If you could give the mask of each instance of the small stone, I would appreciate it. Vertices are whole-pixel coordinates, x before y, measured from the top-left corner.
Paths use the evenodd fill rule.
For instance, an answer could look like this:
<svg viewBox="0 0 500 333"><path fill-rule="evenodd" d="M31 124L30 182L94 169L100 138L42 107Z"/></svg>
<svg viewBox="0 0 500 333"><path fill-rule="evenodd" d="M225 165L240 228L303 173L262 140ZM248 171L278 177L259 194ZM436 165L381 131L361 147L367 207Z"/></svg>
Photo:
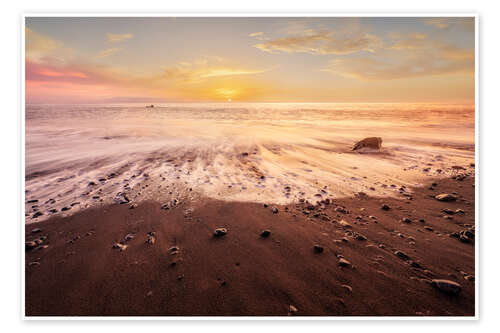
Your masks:
<svg viewBox="0 0 500 333"><path fill-rule="evenodd" d="M402 219L402 222L405 223L411 223L412 222L408 217L407 219L406 217Z"/></svg>
<svg viewBox="0 0 500 333"><path fill-rule="evenodd" d="M42 230L43 229L35 228L30 232L35 233L40 233Z"/></svg>
<svg viewBox="0 0 500 333"><path fill-rule="evenodd" d="M133 239L135 236L134 234L130 233L128 234L124 237L125 242L126 241L129 241Z"/></svg>
<svg viewBox="0 0 500 333"><path fill-rule="evenodd" d="M315 253L322 253L324 251L323 247L317 244L313 247Z"/></svg>
<svg viewBox="0 0 500 333"><path fill-rule="evenodd" d="M66 211L70 209L70 207L65 207L61 208L61 211Z"/></svg>
<svg viewBox="0 0 500 333"><path fill-rule="evenodd" d="M339 266L344 267L352 267L352 264L347 260L343 258L340 258L339 261Z"/></svg>
<svg viewBox="0 0 500 333"><path fill-rule="evenodd" d="M409 258L409 256L403 252L398 250L394 252L395 255L404 260L408 260Z"/></svg>
<svg viewBox="0 0 500 333"><path fill-rule="evenodd" d="M38 217L43 215L43 213L39 211L38 211L34 214L33 214L32 218L38 218Z"/></svg>
<svg viewBox="0 0 500 333"><path fill-rule="evenodd" d="M29 241L25 243L25 250L28 251L29 251L35 248L38 244L34 241Z"/></svg>
<svg viewBox="0 0 500 333"><path fill-rule="evenodd" d="M119 249L121 253L122 252L125 251L128 246L129 245L125 245L120 243L116 243L111 246L115 249Z"/></svg>
<svg viewBox="0 0 500 333"><path fill-rule="evenodd" d="M342 286L347 293L350 294L352 293L352 287L348 285L344 285L346 284L342 285Z"/></svg>
<svg viewBox="0 0 500 333"><path fill-rule="evenodd" d="M382 210L386 210L387 211L391 209L389 205L385 204L384 203L381 207Z"/></svg>
<svg viewBox="0 0 500 333"><path fill-rule="evenodd" d="M133 209L137 208L137 204L134 203L130 205L129 208L129 209Z"/></svg>
<svg viewBox="0 0 500 333"><path fill-rule="evenodd" d="M364 241L367 240L367 237L361 234L356 234L355 239L360 241Z"/></svg>
<svg viewBox="0 0 500 333"><path fill-rule="evenodd" d="M429 226L424 226L424 229L428 231L431 231L432 233L433 229L433 228Z"/></svg>
<svg viewBox="0 0 500 333"><path fill-rule="evenodd" d="M344 220L342 220L338 222L338 224L345 228L352 228L351 224L350 224Z"/></svg>
<svg viewBox="0 0 500 333"><path fill-rule="evenodd" d="M271 230L263 230L260 235L261 237L265 238L269 237L271 232L269 231Z"/></svg>
<svg viewBox="0 0 500 333"><path fill-rule="evenodd" d="M289 314L293 314L297 312L298 312L298 310L295 306L291 305L289 305Z"/></svg>
<svg viewBox="0 0 500 333"><path fill-rule="evenodd" d="M225 228L218 228L216 229L215 229L214 233L214 237L219 237L223 236L227 234L227 229Z"/></svg>
<svg viewBox="0 0 500 333"><path fill-rule="evenodd" d="M145 243L152 245L155 243L156 239L154 236L149 235L146 239Z"/></svg>
<svg viewBox="0 0 500 333"><path fill-rule="evenodd" d="M450 280L440 279L433 279L432 282L433 286L437 288L439 290L443 292L448 294L457 295L461 290L461 285L456 282Z"/></svg>
<svg viewBox="0 0 500 333"><path fill-rule="evenodd" d="M445 202L449 202L456 201L457 197L455 195L444 193L437 195L435 197L436 200Z"/></svg>
<svg viewBox="0 0 500 333"><path fill-rule="evenodd" d="M468 275L464 276L464 279L468 281L473 282L475 281L475 277L472 275Z"/></svg>
<svg viewBox="0 0 500 333"><path fill-rule="evenodd" d="M272 211L275 215L276 214L278 213L278 209L276 207L272 207Z"/></svg>
<svg viewBox="0 0 500 333"><path fill-rule="evenodd" d="M40 262L34 261L36 262L31 262L27 265L31 267L33 266L37 266L40 265Z"/></svg>

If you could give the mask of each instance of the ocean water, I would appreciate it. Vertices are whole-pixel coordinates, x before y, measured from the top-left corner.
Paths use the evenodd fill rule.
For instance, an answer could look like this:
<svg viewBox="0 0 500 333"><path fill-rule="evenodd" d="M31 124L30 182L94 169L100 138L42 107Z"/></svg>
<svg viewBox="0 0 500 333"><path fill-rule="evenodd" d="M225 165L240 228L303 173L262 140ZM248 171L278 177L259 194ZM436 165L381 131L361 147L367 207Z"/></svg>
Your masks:
<svg viewBox="0 0 500 333"><path fill-rule="evenodd" d="M302 103L222 104L193 103L189 104L160 104L148 109L144 104L71 105L26 105L25 172L26 200L39 200L26 205L27 222L39 221L56 214L70 214L81 209L117 201L124 193L130 202L145 200L167 201L177 197L186 200L201 200L205 197L227 200L285 203L304 198L312 201L351 195L362 192L375 196L399 195L390 185L419 186L434 178L447 177L456 170L450 167L457 165L466 166L474 161L474 104L367 104L306 104ZM382 137L383 143L381 152L354 152L350 150L356 141L372 136ZM44 215L33 218L37 211ZM63 207L71 208L62 212Z"/></svg>

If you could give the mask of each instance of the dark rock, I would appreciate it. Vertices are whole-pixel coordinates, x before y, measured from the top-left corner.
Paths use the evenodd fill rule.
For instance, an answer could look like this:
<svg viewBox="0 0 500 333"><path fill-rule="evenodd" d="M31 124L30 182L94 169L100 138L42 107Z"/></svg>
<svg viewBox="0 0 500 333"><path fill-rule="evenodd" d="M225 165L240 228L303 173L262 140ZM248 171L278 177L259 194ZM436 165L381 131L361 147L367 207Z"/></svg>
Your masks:
<svg viewBox="0 0 500 333"><path fill-rule="evenodd" d="M71 210L70 209L70 207L64 207L60 210L63 211Z"/></svg>
<svg viewBox="0 0 500 333"><path fill-rule="evenodd" d="M336 206L335 211L340 213L347 214L349 213L349 211L343 207L337 207Z"/></svg>
<svg viewBox="0 0 500 333"><path fill-rule="evenodd" d="M322 253L324 250L322 246L316 244L313 248L315 253Z"/></svg>
<svg viewBox="0 0 500 333"><path fill-rule="evenodd" d="M28 200L27 203L36 203L40 200L36 199L32 199L34 200Z"/></svg>
<svg viewBox="0 0 500 333"><path fill-rule="evenodd" d="M264 238L265 238L269 237L271 232L269 231L271 230L265 230L261 232L260 236Z"/></svg>
<svg viewBox="0 0 500 333"><path fill-rule="evenodd" d="M30 232L35 233L39 233L43 230L39 228L35 228Z"/></svg>
<svg viewBox="0 0 500 333"><path fill-rule="evenodd" d="M378 137L368 137L358 142L353 146L352 150L359 150L365 148L380 150L381 148L382 142L382 138Z"/></svg>
<svg viewBox="0 0 500 333"><path fill-rule="evenodd" d="M361 234L356 234L355 239L361 241L366 241L367 239L367 237Z"/></svg>
<svg viewBox="0 0 500 333"><path fill-rule="evenodd" d="M34 214L33 214L32 218L37 218L43 215L43 213L39 211L38 211Z"/></svg>
<svg viewBox="0 0 500 333"><path fill-rule="evenodd" d="M402 221L404 223L411 223L412 221L408 218L403 218Z"/></svg>
<svg viewBox="0 0 500 333"><path fill-rule="evenodd" d="M398 250L394 252L395 255L404 260L408 260L409 258L409 256L405 253L399 250Z"/></svg>
<svg viewBox="0 0 500 333"><path fill-rule="evenodd" d="M339 266L344 267L352 267L352 264L347 260L343 258L340 258L339 261Z"/></svg>
<svg viewBox="0 0 500 333"><path fill-rule="evenodd" d="M150 235L148 235L145 242L146 243L151 245L155 244L156 240L156 238L154 236Z"/></svg>
<svg viewBox="0 0 500 333"><path fill-rule="evenodd" d="M25 243L25 250L28 251L32 250L33 249L39 245L34 241L28 241L26 242Z"/></svg>
<svg viewBox="0 0 500 333"><path fill-rule="evenodd" d="M387 211L391 209L389 205L385 204L384 203L381 207L382 210L386 210Z"/></svg>
<svg viewBox="0 0 500 333"><path fill-rule="evenodd" d="M227 229L225 228L218 228L216 229L215 229L214 233L214 237L219 237L223 236L227 234Z"/></svg>
<svg viewBox="0 0 500 333"><path fill-rule="evenodd" d="M272 210L273 213L276 214L278 213L278 209L275 207L273 207Z"/></svg>
<svg viewBox="0 0 500 333"><path fill-rule="evenodd" d="M442 292L453 295L457 295L461 290L461 285L458 283L450 280L440 279L433 279L432 281L432 285Z"/></svg>

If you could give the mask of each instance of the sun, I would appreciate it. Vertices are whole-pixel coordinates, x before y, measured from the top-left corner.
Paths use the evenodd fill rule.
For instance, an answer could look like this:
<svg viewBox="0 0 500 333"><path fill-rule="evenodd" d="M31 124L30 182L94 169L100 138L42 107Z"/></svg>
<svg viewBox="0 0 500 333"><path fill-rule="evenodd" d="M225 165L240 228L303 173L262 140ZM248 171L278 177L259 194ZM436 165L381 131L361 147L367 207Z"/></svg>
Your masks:
<svg viewBox="0 0 500 333"><path fill-rule="evenodd" d="M229 98L228 97L227 102L231 102L232 100L233 99Z"/></svg>

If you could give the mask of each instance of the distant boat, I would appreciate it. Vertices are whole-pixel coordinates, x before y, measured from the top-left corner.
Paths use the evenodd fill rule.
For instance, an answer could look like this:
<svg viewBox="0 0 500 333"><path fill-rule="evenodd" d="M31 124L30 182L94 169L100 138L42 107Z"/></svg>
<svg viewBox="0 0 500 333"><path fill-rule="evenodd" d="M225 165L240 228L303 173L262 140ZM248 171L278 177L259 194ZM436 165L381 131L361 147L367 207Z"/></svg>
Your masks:
<svg viewBox="0 0 500 333"><path fill-rule="evenodd" d="M152 103L151 105L147 105L146 108L154 108L154 106Z"/></svg>

